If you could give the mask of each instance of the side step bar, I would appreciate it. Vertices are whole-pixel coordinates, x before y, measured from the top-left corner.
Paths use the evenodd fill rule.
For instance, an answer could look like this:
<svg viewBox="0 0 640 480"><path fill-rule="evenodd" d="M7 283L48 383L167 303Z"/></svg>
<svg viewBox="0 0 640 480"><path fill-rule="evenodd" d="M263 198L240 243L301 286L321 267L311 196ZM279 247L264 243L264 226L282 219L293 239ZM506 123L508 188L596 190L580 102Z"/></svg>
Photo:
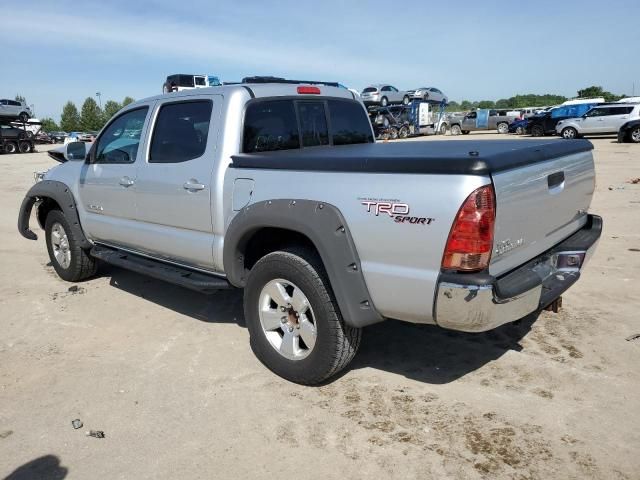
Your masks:
<svg viewBox="0 0 640 480"><path fill-rule="evenodd" d="M226 279L181 267L127 252L102 246L94 246L90 252L91 256L110 264L177 285L206 294L211 294L218 290L234 288Z"/></svg>

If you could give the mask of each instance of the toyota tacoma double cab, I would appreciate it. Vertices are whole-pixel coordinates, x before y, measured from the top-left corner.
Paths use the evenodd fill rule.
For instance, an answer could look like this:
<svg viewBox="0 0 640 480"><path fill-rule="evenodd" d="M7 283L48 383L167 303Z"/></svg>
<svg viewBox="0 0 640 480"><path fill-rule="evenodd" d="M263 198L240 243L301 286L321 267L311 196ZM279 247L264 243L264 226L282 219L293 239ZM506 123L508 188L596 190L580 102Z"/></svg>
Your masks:
<svg viewBox="0 0 640 480"><path fill-rule="evenodd" d="M51 155L62 163L47 171L26 195L19 211L18 229L26 239L37 239L29 224L32 211L43 230L52 266L61 278L74 283L92 277L102 261L205 293L223 289L244 288L244 313L253 351L268 368L285 379L304 384L317 384L337 373L351 361L360 345L362 328L391 318L469 332L482 332L520 319L550 305L577 280L601 233L602 218L588 213L595 183L592 144L584 139L561 142L526 140L375 143L365 107L347 90L321 83L263 82L256 77L248 83L179 92L141 100L124 108L104 127L93 144L71 143Z"/></svg>

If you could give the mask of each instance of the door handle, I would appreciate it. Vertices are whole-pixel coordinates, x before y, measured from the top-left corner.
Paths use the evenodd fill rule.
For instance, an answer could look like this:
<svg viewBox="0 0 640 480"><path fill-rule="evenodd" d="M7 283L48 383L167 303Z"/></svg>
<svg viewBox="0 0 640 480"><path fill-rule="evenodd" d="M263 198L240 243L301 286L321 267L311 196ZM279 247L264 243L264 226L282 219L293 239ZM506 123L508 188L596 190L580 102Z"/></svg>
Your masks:
<svg viewBox="0 0 640 480"><path fill-rule="evenodd" d="M198 181L194 179L192 179L182 185L185 190L194 191L198 191L203 190L206 188L204 184L198 183Z"/></svg>
<svg viewBox="0 0 640 480"><path fill-rule="evenodd" d="M129 177L128 176L124 176L119 180L119 184L122 186L127 187L134 185L135 181Z"/></svg>

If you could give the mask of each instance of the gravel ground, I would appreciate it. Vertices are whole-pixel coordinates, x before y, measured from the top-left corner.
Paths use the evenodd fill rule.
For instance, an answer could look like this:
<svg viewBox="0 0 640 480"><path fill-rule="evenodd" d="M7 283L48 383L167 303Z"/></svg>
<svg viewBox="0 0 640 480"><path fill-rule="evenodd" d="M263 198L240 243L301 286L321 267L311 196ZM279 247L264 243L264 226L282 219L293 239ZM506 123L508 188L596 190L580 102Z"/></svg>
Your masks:
<svg viewBox="0 0 640 480"><path fill-rule="evenodd" d="M71 289L51 269L43 240L29 242L16 231L17 208L33 180L32 172L54 165L45 153L0 156L0 312L0 477L61 479L254 478L357 479L361 478L444 479L640 479L640 342L625 339L639 332L640 228L640 186L626 182L640 176L640 145L616 144L612 138L594 139L598 181L592 211L605 217L605 230L596 253L579 283L564 296L564 308L559 314L545 313L485 334L464 334L392 321L366 328L360 353L342 377L316 388L296 386L271 374L252 355L243 321L241 291L205 296L115 268L102 268L100 276ZM89 429L105 431L104 440L85 436ZM499 135L477 133L465 139L490 139ZM74 431L70 422L79 417L85 427Z"/></svg>

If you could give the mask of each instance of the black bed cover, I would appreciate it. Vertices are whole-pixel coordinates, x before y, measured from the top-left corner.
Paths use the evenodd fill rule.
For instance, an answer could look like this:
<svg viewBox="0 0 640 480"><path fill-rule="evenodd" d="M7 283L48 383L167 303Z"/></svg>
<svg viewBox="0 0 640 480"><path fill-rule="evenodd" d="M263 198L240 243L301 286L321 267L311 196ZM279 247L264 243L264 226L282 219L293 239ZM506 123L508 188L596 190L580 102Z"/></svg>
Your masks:
<svg viewBox="0 0 640 480"><path fill-rule="evenodd" d="M484 175L545 161L567 155L593 150L593 145L588 140L580 139L573 140L557 139L520 139L516 140L458 140L425 142L421 141L410 141L319 147L258 153L232 155L232 167L235 168L376 173L458 174Z"/></svg>

